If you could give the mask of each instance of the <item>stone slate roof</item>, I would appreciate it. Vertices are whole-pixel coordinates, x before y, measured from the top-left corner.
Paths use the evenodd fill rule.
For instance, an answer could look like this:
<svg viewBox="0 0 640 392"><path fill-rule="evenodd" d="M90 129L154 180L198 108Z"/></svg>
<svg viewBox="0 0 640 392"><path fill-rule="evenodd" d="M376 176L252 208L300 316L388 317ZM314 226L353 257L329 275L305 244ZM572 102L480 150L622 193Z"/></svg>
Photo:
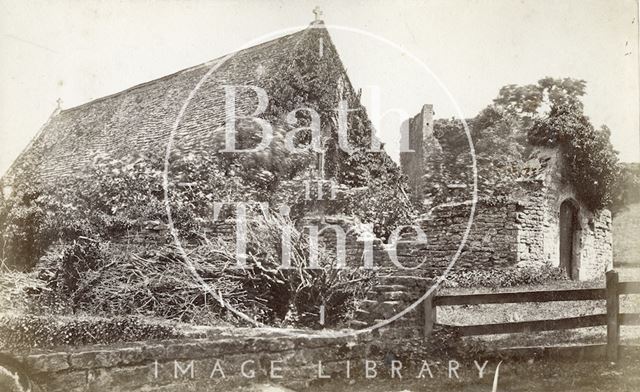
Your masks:
<svg viewBox="0 0 640 392"><path fill-rule="evenodd" d="M34 165L44 181L54 181L57 177L67 175L93 163L101 154L116 158L130 154L164 154L172 127L183 104L196 85L211 68L219 66L206 80L195 94L182 119L176 135L176 144L187 148L191 146L206 148L213 132L224 124L224 90L222 85L252 85L262 87L268 90L269 82L278 78L279 71L290 65L289 58L305 34L317 34L323 37L325 51L335 50L327 31L322 25L312 24L309 28L235 53L222 64L223 57L125 90L58 113L50 119L23 154L19 156L3 179L15 177L23 165ZM252 114L257 104L254 93L245 88L245 96L238 96L237 113Z"/></svg>

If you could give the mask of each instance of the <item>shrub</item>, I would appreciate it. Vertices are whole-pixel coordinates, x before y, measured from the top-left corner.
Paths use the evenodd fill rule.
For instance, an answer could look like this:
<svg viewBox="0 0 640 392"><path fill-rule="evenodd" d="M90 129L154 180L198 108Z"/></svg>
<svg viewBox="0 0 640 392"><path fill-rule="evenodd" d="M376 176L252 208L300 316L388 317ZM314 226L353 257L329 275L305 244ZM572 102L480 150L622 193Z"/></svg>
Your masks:
<svg viewBox="0 0 640 392"><path fill-rule="evenodd" d="M446 287L463 287L467 288L476 287L490 287L492 288L539 284L560 280L567 280L566 273L561 268L546 266L529 266L525 267L518 267L507 269L474 270L466 271L454 271L447 275L443 285Z"/></svg>
<svg viewBox="0 0 640 392"><path fill-rule="evenodd" d="M22 315L18 316L0 315L0 350L10 350L34 348L44 348L62 345L108 344L118 342L167 339L184 337L183 333L172 327L160 324L154 324L135 317L118 317L109 319L91 318L53 318L49 316Z"/></svg>
<svg viewBox="0 0 640 392"><path fill-rule="evenodd" d="M319 310L321 305L325 306L327 316L325 326L335 325L350 318L355 310L355 301L364 297L371 284L372 274L368 271L355 268L337 268L334 258L322 247L318 249L318 268L312 269L306 267L311 266L309 236L296 229L292 221L287 218L274 213L267 213L256 219L249 220L247 234L247 267L243 269L227 270L227 274L232 275L241 282L253 307L252 313L261 315L261 321L269 323L281 323L288 325L319 327ZM282 269L282 234L286 229L290 234L290 268ZM227 243L223 246L216 245L211 248L225 254L228 263L236 263L235 246Z"/></svg>
<svg viewBox="0 0 640 392"><path fill-rule="evenodd" d="M399 226L412 224L413 220L417 213L403 189L401 184L393 185L378 182L374 182L365 188L354 192L347 199L344 210L357 217L363 222L373 224L373 231L377 237L387 240L391 233Z"/></svg>
<svg viewBox="0 0 640 392"><path fill-rule="evenodd" d="M37 278L36 274L32 273L14 272L4 272L0 274L0 304L2 304L2 311L5 313L21 313L29 311L33 304L29 299L30 296L46 288L45 282Z"/></svg>

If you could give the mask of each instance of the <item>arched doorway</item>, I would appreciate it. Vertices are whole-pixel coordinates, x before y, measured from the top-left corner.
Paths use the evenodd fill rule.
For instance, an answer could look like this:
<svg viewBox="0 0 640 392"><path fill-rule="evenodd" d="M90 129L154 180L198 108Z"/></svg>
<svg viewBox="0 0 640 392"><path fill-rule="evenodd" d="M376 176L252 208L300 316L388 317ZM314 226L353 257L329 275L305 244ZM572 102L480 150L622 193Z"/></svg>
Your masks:
<svg viewBox="0 0 640 392"><path fill-rule="evenodd" d="M560 267L564 269L570 279L578 279L578 267L576 261L576 244L577 238L576 233L579 229L578 218L578 209L575 203L571 200L565 200L560 207L559 237Z"/></svg>

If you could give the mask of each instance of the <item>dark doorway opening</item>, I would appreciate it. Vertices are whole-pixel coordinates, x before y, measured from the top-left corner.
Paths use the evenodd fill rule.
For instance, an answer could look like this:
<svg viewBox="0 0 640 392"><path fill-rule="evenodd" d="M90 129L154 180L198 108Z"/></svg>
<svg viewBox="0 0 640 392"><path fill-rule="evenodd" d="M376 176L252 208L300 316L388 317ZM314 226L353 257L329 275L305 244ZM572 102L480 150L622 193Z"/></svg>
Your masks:
<svg viewBox="0 0 640 392"><path fill-rule="evenodd" d="M576 244L577 238L576 233L579 229L578 220L578 210L575 204L572 200L565 200L560 207L560 267L564 269L567 275L570 279L578 279L578 267L576 261Z"/></svg>

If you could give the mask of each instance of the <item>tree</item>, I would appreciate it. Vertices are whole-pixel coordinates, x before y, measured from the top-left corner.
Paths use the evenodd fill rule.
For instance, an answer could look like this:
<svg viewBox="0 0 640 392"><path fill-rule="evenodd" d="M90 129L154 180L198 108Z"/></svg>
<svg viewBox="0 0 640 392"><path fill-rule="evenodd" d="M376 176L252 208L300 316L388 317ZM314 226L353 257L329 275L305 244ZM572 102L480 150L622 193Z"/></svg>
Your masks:
<svg viewBox="0 0 640 392"><path fill-rule="evenodd" d="M545 107L564 105L570 105L582 109L581 97L585 95L586 91L586 81L572 78L558 78L546 77L541 79L535 84L520 86L513 84L508 85L501 88L498 95L494 100L494 104L514 114L529 118L537 114L541 114L540 110Z"/></svg>
<svg viewBox="0 0 640 392"><path fill-rule="evenodd" d="M611 207L620 176L617 154L609 142L610 130L605 126L597 131L583 113L581 98L586 93L586 81L577 79L544 77L536 83L522 86L513 84L502 87L493 102L472 119L467 120L475 149L478 171L478 186L480 195L499 195L509 190L510 182L518 176L518 168L524 161L531 146L540 145L551 147L561 146L567 165L567 172L579 195L591 208ZM453 119L435 121L435 134L442 145L446 160L445 179L468 179L469 151L463 126L461 121Z"/></svg>

